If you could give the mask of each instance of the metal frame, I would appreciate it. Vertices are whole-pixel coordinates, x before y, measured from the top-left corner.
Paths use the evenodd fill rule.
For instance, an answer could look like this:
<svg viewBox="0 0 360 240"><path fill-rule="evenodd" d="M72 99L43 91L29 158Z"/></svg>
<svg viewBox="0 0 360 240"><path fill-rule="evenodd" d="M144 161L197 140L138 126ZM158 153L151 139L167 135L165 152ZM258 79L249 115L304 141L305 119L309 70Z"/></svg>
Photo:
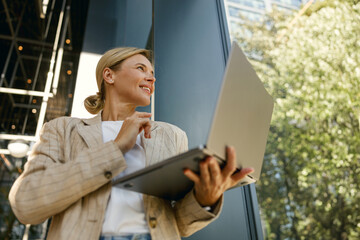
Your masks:
<svg viewBox="0 0 360 240"><path fill-rule="evenodd" d="M53 13L56 0L53 0L52 3L50 10L48 14L48 20L42 42L45 43L47 37L49 32L51 20L52 20ZM32 89L34 90L36 84L38 80L40 69L41 64L43 60L44 49L45 45L42 45L41 52L39 56L35 74L34 79L34 81ZM29 108L26 113L26 114L22 131L22 135L23 133L24 135L29 115ZM28 102L28 104L31 104L32 98L32 96L31 96ZM49 62L51 61L50 59Z"/></svg>
<svg viewBox="0 0 360 240"><path fill-rule="evenodd" d="M21 95L36 96L41 97L45 97L45 92L37 91L28 90L22 89L8 88L4 87L0 87L0 93L5 93ZM50 93L46 94L50 97L53 97L54 95ZM14 104L16 104L15 102Z"/></svg>
<svg viewBox="0 0 360 240"><path fill-rule="evenodd" d="M44 91L35 91L35 86L39 76L40 66L43 58L44 48L49 46L50 44L45 42L48 34L56 0L52 1L51 9L48 14L48 20L45 32L43 37L43 41L35 41L26 39L18 38L18 34L24 12L26 6L24 5L19 22L14 30L12 25L8 7L5 0L2 0L4 7L11 34L11 38L0 34L0 38L12 40L7 58L1 75L0 86L0 93L8 93L13 106L27 108L27 113L24 122L22 133L23 135L0 134L0 139L8 140L21 139L32 142L37 140L44 121L48 102L48 99L54 97L57 91L57 86L59 79L62 60L67 27L68 27L70 12L70 4L66 7L66 11L65 13L66 0L62 0L62 6L60 15L58 20L58 24L55 38L52 50L52 56L50 62L49 71L47 77ZM19 64L25 80L27 75L22 61L22 57L18 50L18 41L23 41L43 46L39 56L32 90L29 90L12 88L13 79ZM37 123L35 136L30 136L24 135L26 127L30 108L34 108L33 106L29 107L34 96L43 98ZM12 53L15 48L17 56L17 61L14 67L14 71L11 78L10 85L6 80L6 73L8 68ZM20 95L31 96L28 105L15 103L12 94ZM8 153L8 149L0 149L0 152L4 153ZM5 87L1 87L4 83ZM54 90L51 92L51 87ZM56 55L57 57L55 62Z"/></svg>
<svg viewBox="0 0 360 240"><path fill-rule="evenodd" d="M1 0L4 6L6 17L9 27L11 34L13 38L11 43L7 57L3 70L1 74L0 86L1 86L6 82L5 79L5 75L10 62L11 57L13 49L15 49L18 58L20 62L20 66L24 76L26 76L26 74L24 66L18 49L18 45L16 41L15 40L15 36L17 36L19 31L24 13L26 8L26 4L24 4L19 20L19 22L16 27L15 32L14 30L11 19L9 11L7 4L5 0Z"/></svg>
<svg viewBox="0 0 360 240"><path fill-rule="evenodd" d="M63 0L63 2L61 12L59 18L58 25L54 42L52 57L51 57L49 70L47 78L44 92L45 94L42 102L38 119L38 122L35 135L35 138L38 139L40 131L44 122L48 101L50 94L51 88L53 81L58 83L58 79L59 75L57 75L57 79L54 79L54 73L55 57L57 53L59 53L60 48L59 47L58 48L59 42L61 47L60 39L60 35L62 28L64 13L65 8L66 0ZM64 18L67 19L68 17L69 11L66 12L67 16ZM67 26L65 25L64 24L65 28L64 28L66 31ZM69 23L65 20L65 24ZM69 5L67 9L70 9ZM61 55L61 60L62 58L62 53ZM61 64L61 62L59 66L60 68Z"/></svg>

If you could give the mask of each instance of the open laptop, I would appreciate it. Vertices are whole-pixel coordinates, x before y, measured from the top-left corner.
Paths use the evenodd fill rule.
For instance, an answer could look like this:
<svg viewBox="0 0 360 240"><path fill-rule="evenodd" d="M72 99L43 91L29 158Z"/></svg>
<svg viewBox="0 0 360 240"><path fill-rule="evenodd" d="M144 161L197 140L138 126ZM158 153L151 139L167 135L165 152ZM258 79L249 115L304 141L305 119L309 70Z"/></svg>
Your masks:
<svg viewBox="0 0 360 240"><path fill-rule="evenodd" d="M171 200L177 200L181 198L193 188L193 182L188 179L183 173L183 168L188 168L199 173L199 162L207 156L214 156L222 167L225 166L226 158L226 146L234 146L236 150L237 160L237 168L248 167L253 167L255 171L243 179L237 186L247 185L254 182L260 178L261 170L272 113L274 103L272 97L269 95L244 54L236 43L233 43L232 48L227 64L224 76L221 90L206 143L196 148L127 175L117 179L113 183L114 186Z"/></svg>

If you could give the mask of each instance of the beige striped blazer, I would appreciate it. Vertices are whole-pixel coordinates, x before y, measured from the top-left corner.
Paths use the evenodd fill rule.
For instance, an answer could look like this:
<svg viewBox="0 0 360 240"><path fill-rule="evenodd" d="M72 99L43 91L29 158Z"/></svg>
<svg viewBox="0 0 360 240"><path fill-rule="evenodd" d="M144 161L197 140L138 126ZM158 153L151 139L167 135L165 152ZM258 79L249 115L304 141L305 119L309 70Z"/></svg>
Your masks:
<svg viewBox="0 0 360 240"><path fill-rule="evenodd" d="M39 224L52 216L52 220L47 239L99 239L106 208L111 190L111 179L126 168L126 162L120 150L114 142L103 143L101 125L101 114L91 119L83 119L64 117L53 120L45 124L41 132L40 140L35 144L27 162L24 171L15 182L11 189L9 196L10 203L15 214L20 221L25 224ZM162 240L180 239L180 236L188 236L207 225L220 214L223 198L213 212L206 211L196 202L192 191L181 200L172 205L169 201L151 196L144 195L144 206L149 227L152 238ZM146 155L146 165L150 165L187 150L187 138L185 133L173 125L161 122L152 122L151 139L142 138Z"/></svg>

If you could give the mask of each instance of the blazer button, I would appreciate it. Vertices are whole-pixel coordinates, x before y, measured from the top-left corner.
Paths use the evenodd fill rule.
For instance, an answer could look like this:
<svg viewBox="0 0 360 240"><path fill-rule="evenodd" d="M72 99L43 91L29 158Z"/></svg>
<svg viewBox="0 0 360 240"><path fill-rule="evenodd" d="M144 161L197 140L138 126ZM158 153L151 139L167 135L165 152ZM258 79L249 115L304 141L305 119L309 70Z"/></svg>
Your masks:
<svg viewBox="0 0 360 240"><path fill-rule="evenodd" d="M106 171L104 175L107 179L111 179L112 177L112 173L110 171Z"/></svg>
<svg viewBox="0 0 360 240"><path fill-rule="evenodd" d="M150 227L152 228L156 228L157 224L157 221L155 217L150 217L149 222Z"/></svg>

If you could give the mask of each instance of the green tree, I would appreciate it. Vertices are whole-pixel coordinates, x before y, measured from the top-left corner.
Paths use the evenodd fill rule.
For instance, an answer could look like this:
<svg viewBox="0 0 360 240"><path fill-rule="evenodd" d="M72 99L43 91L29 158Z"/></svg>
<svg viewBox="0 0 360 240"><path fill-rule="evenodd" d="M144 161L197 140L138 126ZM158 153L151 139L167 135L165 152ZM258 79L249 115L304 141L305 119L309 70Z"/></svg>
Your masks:
<svg viewBox="0 0 360 240"><path fill-rule="evenodd" d="M360 23L360 4L355 1L328 1L315 8L310 9L307 13L298 18L291 28L286 27L295 16L278 12L272 12L260 23L249 22L244 19L239 31L234 34L251 60L258 74L275 100L275 106L261 178L257 186L258 193L268 239L360 239L360 194L359 190L360 176Z"/></svg>

